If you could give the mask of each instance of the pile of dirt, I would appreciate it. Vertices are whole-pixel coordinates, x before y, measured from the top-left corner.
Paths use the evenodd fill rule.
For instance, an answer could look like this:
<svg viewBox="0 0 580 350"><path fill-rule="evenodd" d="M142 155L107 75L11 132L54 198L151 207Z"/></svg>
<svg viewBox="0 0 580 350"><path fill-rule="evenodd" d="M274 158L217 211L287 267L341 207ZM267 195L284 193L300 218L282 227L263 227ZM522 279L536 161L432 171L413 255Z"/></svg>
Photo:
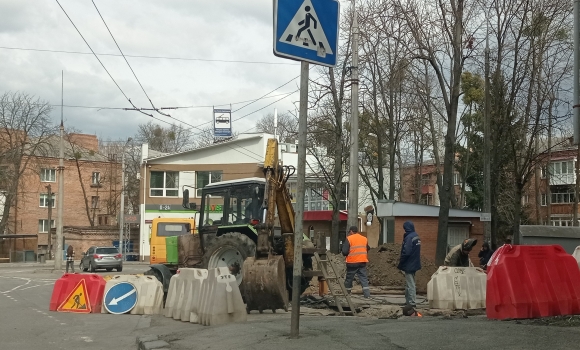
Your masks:
<svg viewBox="0 0 580 350"><path fill-rule="evenodd" d="M401 248L401 244L384 244L380 247L371 249L368 254L369 263L368 266L368 273L371 286L405 287L405 277L403 273L397 269ZM417 292L425 294L427 290L427 284L430 280L432 275L437 271L438 267L431 261L423 257L421 259L422 269L416 273L416 277ZM346 271L346 265L344 255L328 253L328 257L332 260L337 269L337 273L344 278ZM313 278L310 283L310 287L305 291L305 295L318 293L318 283L317 278ZM352 286L358 286L358 281L356 278ZM332 271L328 272L332 275Z"/></svg>
<svg viewBox="0 0 580 350"><path fill-rule="evenodd" d="M405 275L397 267L399 260L401 249L401 244L389 243L376 248L371 249L368 254L369 263L368 270L370 284L376 286L405 287ZM417 272L415 276L417 293L426 293L427 289L427 284L430 280L432 275L437 271L438 267L431 261L421 256L421 261L422 269Z"/></svg>

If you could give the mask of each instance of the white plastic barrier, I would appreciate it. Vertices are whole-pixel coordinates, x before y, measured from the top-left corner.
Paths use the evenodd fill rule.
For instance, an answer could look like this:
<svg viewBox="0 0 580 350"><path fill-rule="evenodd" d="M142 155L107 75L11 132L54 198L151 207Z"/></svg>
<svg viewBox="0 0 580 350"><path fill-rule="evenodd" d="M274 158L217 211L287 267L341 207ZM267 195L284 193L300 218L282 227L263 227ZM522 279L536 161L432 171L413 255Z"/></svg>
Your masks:
<svg viewBox="0 0 580 350"><path fill-rule="evenodd" d="M164 314L167 317L172 318L175 310L177 306L179 296L182 295L183 279L180 278L180 273L172 276L170 280L170 284L166 298Z"/></svg>
<svg viewBox="0 0 580 350"><path fill-rule="evenodd" d="M135 307L130 312L130 314L160 314L163 307L163 286L154 276L132 275L116 275L106 282L105 289L105 294L115 285L122 282L130 282L136 287L137 297L137 301ZM104 313L109 313L104 306L101 312Z"/></svg>
<svg viewBox="0 0 580 350"><path fill-rule="evenodd" d="M486 302L486 286L487 276L482 269L474 267L448 267L442 266L433 274L427 286L427 296L430 308L447 309L453 310L458 309L478 309L485 308Z"/></svg>
<svg viewBox="0 0 580 350"><path fill-rule="evenodd" d="M180 269L180 278L183 279L183 297L179 299L182 301L178 304L180 312L178 317L174 319L182 319L180 321L197 323L198 312L201 288L208 275L208 271L204 269L187 268L189 269Z"/></svg>
<svg viewBox="0 0 580 350"><path fill-rule="evenodd" d="M574 253L572 254L578 263L579 269L580 267L580 246L578 246L577 248L576 246Z"/></svg>
<svg viewBox="0 0 580 350"><path fill-rule="evenodd" d="M247 312L235 276L229 274L229 271L218 268L208 270L208 277L202 287L199 315L199 323L203 325L217 325L235 322L242 322L247 320Z"/></svg>

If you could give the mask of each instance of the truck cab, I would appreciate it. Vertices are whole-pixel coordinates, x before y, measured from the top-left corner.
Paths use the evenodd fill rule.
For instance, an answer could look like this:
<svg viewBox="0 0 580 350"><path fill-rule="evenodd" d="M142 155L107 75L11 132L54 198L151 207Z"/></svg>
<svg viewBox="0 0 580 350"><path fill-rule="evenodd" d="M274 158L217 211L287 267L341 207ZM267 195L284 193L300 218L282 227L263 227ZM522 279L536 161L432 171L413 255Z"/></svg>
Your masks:
<svg viewBox="0 0 580 350"><path fill-rule="evenodd" d="M173 246L170 239L169 239L171 247L167 247L168 237L175 237L194 233L195 225L195 220L192 218L187 219L181 218L163 218L159 217L152 220L150 235L150 260L152 264L177 264L177 245Z"/></svg>

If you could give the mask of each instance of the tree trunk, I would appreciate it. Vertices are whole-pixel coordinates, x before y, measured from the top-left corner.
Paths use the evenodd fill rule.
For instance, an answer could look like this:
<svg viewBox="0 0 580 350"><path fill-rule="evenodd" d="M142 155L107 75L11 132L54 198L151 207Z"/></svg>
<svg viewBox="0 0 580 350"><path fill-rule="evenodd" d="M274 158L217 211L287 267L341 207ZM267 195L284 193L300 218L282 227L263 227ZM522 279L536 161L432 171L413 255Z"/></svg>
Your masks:
<svg viewBox="0 0 580 350"><path fill-rule="evenodd" d="M91 216L91 212L87 197L87 195L82 177L81 168L79 161L76 157L75 161L79 179L80 184L83 195L86 213L89 223L90 227L94 226L94 221L92 217ZM63 190L59 188L59 191Z"/></svg>

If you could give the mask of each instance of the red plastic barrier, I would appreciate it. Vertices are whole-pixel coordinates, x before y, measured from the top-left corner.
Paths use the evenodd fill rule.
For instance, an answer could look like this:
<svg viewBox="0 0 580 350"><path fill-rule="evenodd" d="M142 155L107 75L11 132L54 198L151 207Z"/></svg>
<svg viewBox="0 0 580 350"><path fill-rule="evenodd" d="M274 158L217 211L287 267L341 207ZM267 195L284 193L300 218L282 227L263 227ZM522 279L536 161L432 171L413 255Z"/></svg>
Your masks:
<svg viewBox="0 0 580 350"><path fill-rule="evenodd" d="M504 245L497 250L492 257L488 270L486 298L486 309L487 317L491 319L524 318L535 318L551 316L580 314L580 272L576 260L559 245L538 245L520 246Z"/></svg>
<svg viewBox="0 0 580 350"><path fill-rule="evenodd" d="M101 313L101 310L106 281L100 275L92 274L64 274L61 278L57 280L54 286L49 308L50 311L85 313Z"/></svg>

